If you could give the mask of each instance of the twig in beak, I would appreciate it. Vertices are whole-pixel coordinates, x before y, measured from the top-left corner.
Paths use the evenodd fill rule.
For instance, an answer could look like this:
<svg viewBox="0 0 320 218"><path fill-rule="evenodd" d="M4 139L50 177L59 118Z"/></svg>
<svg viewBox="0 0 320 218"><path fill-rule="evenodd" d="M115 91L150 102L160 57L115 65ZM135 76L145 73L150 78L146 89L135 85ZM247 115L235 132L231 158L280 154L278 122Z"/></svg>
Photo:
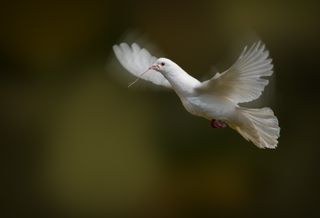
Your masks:
<svg viewBox="0 0 320 218"><path fill-rule="evenodd" d="M129 88L141 79L141 75L142 76L146 73L151 69L151 67L149 68L144 72L142 73L138 76L137 77L133 82L128 85L128 89Z"/></svg>

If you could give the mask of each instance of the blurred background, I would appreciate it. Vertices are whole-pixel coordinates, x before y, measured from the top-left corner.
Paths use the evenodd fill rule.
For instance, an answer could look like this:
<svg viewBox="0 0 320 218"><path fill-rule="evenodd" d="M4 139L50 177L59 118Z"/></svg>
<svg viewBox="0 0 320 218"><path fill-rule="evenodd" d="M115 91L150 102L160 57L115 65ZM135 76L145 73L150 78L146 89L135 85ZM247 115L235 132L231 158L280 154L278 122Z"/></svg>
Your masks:
<svg viewBox="0 0 320 218"><path fill-rule="evenodd" d="M319 143L319 75L320 23L319 4L308 1L251 1L247 0L201 1L79 1L14 1L2 2L0 10L0 59L1 81L0 87L1 103L1 180L2 217L80 217L271 217L319 215L320 174ZM122 73L120 65L113 61L112 45L119 42L132 29L137 30L157 45L163 52L196 78L203 78L212 66L222 71L229 67L247 42L252 43L248 37L252 32L265 42L274 61L275 71L270 85L256 106L271 106L279 118L281 129L281 136L277 150L260 150L229 128L225 129L212 129L208 121L190 115L185 111L176 95L172 92L134 87L127 89L126 85L134 78L119 80L113 76ZM115 67L108 67L112 61Z"/></svg>

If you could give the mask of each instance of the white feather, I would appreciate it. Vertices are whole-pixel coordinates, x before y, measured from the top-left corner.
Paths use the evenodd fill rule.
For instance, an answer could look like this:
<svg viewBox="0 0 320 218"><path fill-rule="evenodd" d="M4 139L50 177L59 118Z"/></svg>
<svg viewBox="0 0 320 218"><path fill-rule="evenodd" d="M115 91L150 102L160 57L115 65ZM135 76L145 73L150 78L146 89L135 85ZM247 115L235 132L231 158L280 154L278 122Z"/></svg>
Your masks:
<svg viewBox="0 0 320 218"><path fill-rule="evenodd" d="M273 72L272 70L273 68L272 61L269 57L268 59L269 53L266 49L265 51L265 46L260 42L253 44L247 51L247 47L245 47L238 59L228 70L220 74L216 74L213 78L202 83L202 85L197 89L209 91L213 94L223 96L236 103L249 102L258 98L261 94L265 87L268 83L268 80L260 77L271 76Z"/></svg>
<svg viewBox="0 0 320 218"><path fill-rule="evenodd" d="M157 58L153 56L145 49L140 47L138 44L134 43L130 46L124 42L119 45L114 45L113 48L115 54L118 60L124 68L130 72L130 73L147 81L149 81L157 85L160 85L171 89L171 86L167 79L160 73L154 70L150 70L142 76L139 76L148 69L157 59Z"/></svg>
<svg viewBox="0 0 320 218"><path fill-rule="evenodd" d="M268 148L275 149L278 143L278 138L280 135L280 129L277 118L274 114L272 110L269 108L253 109L249 108L239 107L237 110L237 119L232 121L228 123L230 126L236 130L246 139L253 142L254 144L260 148Z"/></svg>

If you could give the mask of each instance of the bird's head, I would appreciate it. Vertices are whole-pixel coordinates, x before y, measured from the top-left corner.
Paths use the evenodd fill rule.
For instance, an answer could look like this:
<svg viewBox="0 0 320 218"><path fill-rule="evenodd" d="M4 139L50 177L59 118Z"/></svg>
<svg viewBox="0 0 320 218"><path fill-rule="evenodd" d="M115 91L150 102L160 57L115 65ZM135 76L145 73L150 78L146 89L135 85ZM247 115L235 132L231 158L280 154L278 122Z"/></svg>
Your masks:
<svg viewBox="0 0 320 218"><path fill-rule="evenodd" d="M173 68L177 65L172 61L166 58L158 58L160 59L155 60L157 61L149 68L155 70L163 74L167 73Z"/></svg>
<svg viewBox="0 0 320 218"><path fill-rule="evenodd" d="M128 87L130 87L138 81L143 75L147 73L151 70L154 70L159 72L165 76L165 75L169 74L176 69L177 69L177 64L176 64L172 61L166 58L159 58L144 72L139 75L136 80L131 83L130 83Z"/></svg>

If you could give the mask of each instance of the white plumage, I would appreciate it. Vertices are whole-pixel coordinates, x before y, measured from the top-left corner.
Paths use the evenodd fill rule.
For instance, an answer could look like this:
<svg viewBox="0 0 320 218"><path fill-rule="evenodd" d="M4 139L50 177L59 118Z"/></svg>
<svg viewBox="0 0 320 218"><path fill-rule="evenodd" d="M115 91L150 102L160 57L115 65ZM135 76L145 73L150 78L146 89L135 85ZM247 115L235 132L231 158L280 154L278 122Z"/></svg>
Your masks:
<svg viewBox="0 0 320 218"><path fill-rule="evenodd" d="M156 62L157 58L151 55L147 50L143 48L141 49L138 44L134 43L130 47L125 43L121 43L118 47L118 45L113 46L113 49L117 58L124 68L134 75L138 77L142 73L146 71L150 66ZM148 73L143 75L142 79L149 81L155 84L167 87L171 87L170 83L165 78L162 74L154 70L150 70Z"/></svg>
<svg viewBox="0 0 320 218"><path fill-rule="evenodd" d="M201 82L191 76L175 63L169 59L163 58L158 59L150 54L146 49L142 49L135 42L130 46L124 42L119 45L114 45L113 49L117 58L124 68L134 75L158 85L173 89L179 97L187 111L194 115L203 117L209 120L219 120L224 122L237 131L246 139L251 141L260 148L275 148L278 142L277 140L280 135L280 130L277 119L273 112L270 108L253 109L238 106L238 103L249 102L258 98L268 83L268 80L261 77L271 76L273 72L273 68L272 61L269 57L269 52L265 49L265 45L259 42L252 45L249 49L245 48L235 63L229 69L222 73L218 73L208 81ZM148 73L144 73L147 69Z"/></svg>
<svg viewBox="0 0 320 218"><path fill-rule="evenodd" d="M228 70L221 74L217 73L212 79L204 82L203 87L215 93L219 93L220 95L227 96L235 103L249 102L258 98L261 94L264 89L264 87L268 84L268 80L261 78L263 76L271 76L273 72L272 70L273 66L271 63L272 61L269 57L269 52L265 50L265 46L259 42L255 44L253 44L248 51L246 46L245 48L240 56L233 66L228 69Z"/></svg>

